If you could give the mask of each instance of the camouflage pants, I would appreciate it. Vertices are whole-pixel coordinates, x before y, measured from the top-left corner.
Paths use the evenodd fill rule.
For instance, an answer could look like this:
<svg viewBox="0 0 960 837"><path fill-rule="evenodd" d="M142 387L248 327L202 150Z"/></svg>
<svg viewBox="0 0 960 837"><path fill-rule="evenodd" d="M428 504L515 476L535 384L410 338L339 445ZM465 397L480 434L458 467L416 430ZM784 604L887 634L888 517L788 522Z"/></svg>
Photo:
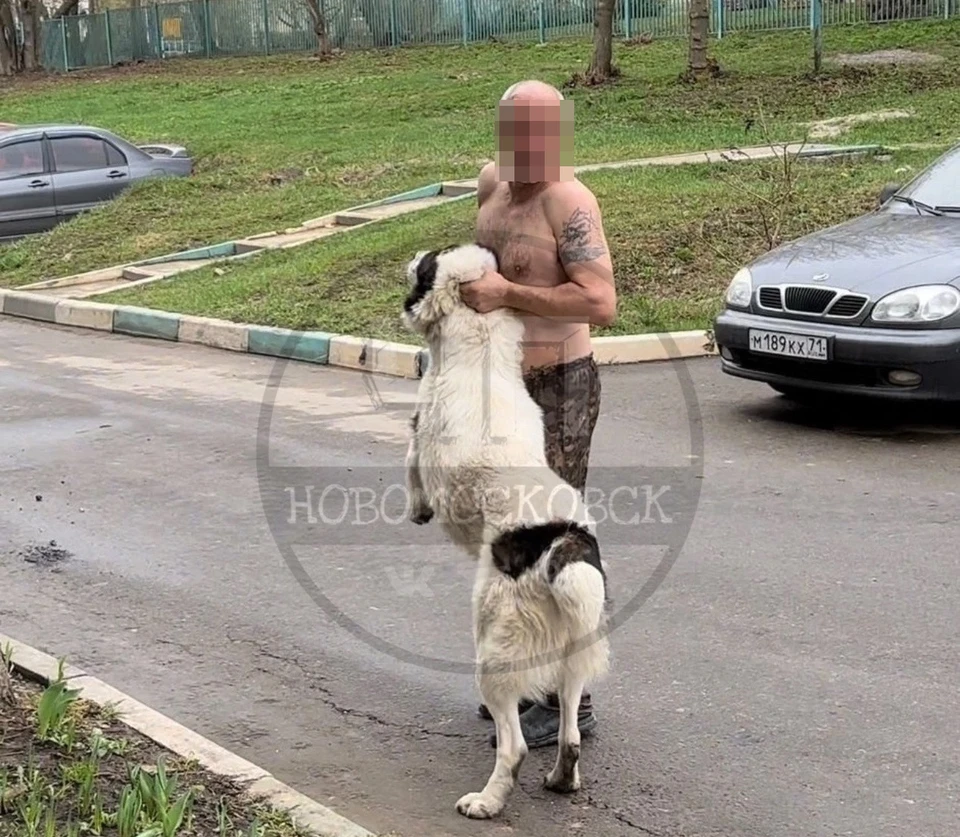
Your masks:
<svg viewBox="0 0 960 837"><path fill-rule="evenodd" d="M585 490L592 438L599 413L601 390L598 367L592 355L569 362L532 370L524 376L528 392L544 412L545 446L546 458L552 470L584 494ZM591 694L586 693L581 697L580 712L592 710ZM545 703L555 709L559 707L557 695L549 695Z"/></svg>
<svg viewBox="0 0 960 837"><path fill-rule="evenodd" d="M599 412L601 390L599 373L594 357L589 356L569 362L532 370L525 375L527 391L544 412L545 444L547 461L551 469L583 494L585 490L592 438Z"/></svg>

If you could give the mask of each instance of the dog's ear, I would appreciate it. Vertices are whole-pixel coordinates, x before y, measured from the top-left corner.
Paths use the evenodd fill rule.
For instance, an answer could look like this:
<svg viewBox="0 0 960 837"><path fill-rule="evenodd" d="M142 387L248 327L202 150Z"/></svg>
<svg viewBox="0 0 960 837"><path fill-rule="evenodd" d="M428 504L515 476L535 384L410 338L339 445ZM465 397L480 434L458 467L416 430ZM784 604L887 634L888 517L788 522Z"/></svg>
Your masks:
<svg viewBox="0 0 960 837"><path fill-rule="evenodd" d="M417 281L417 271L424 258L428 255L430 251L420 250L416 254L408 263L406 269L406 273L408 280L412 283Z"/></svg>
<svg viewBox="0 0 960 837"><path fill-rule="evenodd" d="M413 286L404 304L405 310L409 311L433 289L437 271L437 256L435 251L421 251L409 265L408 270L411 274L411 282Z"/></svg>

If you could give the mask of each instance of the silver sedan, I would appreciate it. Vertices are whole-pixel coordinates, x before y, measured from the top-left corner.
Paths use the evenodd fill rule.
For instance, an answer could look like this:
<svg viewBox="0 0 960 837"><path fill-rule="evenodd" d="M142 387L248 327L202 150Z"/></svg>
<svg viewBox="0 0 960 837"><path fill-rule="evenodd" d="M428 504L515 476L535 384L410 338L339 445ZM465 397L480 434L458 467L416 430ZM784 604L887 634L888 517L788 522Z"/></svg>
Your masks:
<svg viewBox="0 0 960 837"><path fill-rule="evenodd" d="M193 161L184 147L162 143L137 146L103 129L73 125L35 125L23 126L0 124L0 241L12 241L28 235L47 231L85 211L111 200L132 184L152 177L165 176L187 177L193 173Z"/></svg>

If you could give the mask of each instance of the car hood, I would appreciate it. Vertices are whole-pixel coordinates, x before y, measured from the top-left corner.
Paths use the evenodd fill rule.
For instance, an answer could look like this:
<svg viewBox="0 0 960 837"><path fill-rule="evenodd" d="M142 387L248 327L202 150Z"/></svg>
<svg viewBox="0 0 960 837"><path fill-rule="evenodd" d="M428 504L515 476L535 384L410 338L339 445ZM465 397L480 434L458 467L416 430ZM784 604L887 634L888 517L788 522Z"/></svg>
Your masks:
<svg viewBox="0 0 960 837"><path fill-rule="evenodd" d="M765 254L750 265L755 285L787 283L809 284L818 276L818 284L866 294L874 298L906 286L929 283L951 283L960 285L960 216L917 215L912 210L908 213L886 211L863 216L837 226L805 236Z"/></svg>

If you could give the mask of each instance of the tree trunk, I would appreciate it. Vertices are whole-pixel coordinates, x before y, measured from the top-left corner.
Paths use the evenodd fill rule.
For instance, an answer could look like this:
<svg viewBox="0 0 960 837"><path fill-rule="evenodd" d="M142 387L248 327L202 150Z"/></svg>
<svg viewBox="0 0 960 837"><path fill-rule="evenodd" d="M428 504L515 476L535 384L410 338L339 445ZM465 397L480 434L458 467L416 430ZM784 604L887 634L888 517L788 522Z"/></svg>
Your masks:
<svg viewBox="0 0 960 837"><path fill-rule="evenodd" d="M305 0L308 9L310 13L313 25L313 29L317 43L317 54L322 57L329 57L332 53L327 23L324 14L319 5L319 0Z"/></svg>
<svg viewBox="0 0 960 837"><path fill-rule="evenodd" d="M12 0L0 0L0 75L9 76L19 72L20 68L18 56L16 51L15 30L13 19L13 9L11 4Z"/></svg>
<svg viewBox="0 0 960 837"><path fill-rule="evenodd" d="M706 74L709 68L708 53L709 23L709 0L690 0L689 11L689 17L690 21L688 71L689 75L695 78Z"/></svg>
<svg viewBox="0 0 960 837"><path fill-rule="evenodd" d="M40 41L41 31L41 6L42 0L21 0L20 13L23 35L23 69L27 72L38 70L42 67Z"/></svg>
<svg viewBox="0 0 960 837"><path fill-rule="evenodd" d="M595 0L594 25L594 48L593 57L587 75L587 84L599 84L612 80L617 74L612 62L613 34L613 14L616 0Z"/></svg>

